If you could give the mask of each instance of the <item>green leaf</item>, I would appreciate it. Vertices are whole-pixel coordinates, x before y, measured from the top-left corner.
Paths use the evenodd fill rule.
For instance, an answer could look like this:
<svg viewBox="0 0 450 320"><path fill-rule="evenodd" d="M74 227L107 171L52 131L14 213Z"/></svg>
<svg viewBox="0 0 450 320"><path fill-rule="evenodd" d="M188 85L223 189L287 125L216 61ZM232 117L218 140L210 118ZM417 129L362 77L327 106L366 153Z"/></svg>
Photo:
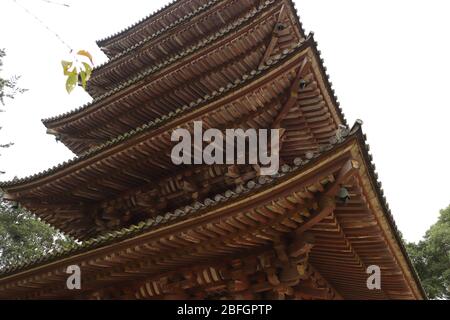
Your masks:
<svg viewBox="0 0 450 320"><path fill-rule="evenodd" d="M83 88L86 89L87 75L85 71L80 71L79 75L81 79L81 83Z"/></svg>
<svg viewBox="0 0 450 320"><path fill-rule="evenodd" d="M68 76L66 83L66 89L69 94L71 93L76 86L78 81L78 74L76 70L73 70Z"/></svg>
<svg viewBox="0 0 450 320"><path fill-rule="evenodd" d="M64 74L65 76L66 74L66 76L70 74L69 69L72 67L73 63L74 62L70 62L68 61L62 60L61 63L63 68Z"/></svg>
<svg viewBox="0 0 450 320"><path fill-rule="evenodd" d="M89 80L92 73L92 67L87 63L84 62L82 63L85 68L86 77L86 81Z"/></svg>
<svg viewBox="0 0 450 320"><path fill-rule="evenodd" d="M72 65L72 62L64 60L62 60L61 63L63 68L65 68Z"/></svg>

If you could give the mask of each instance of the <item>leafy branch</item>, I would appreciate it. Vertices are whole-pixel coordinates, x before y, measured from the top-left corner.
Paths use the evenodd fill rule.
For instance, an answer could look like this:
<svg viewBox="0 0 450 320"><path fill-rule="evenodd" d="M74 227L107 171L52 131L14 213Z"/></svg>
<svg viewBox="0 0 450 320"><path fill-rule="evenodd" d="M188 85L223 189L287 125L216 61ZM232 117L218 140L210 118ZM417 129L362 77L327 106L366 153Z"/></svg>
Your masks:
<svg viewBox="0 0 450 320"><path fill-rule="evenodd" d="M4 79L0 77L0 102L3 106L4 104L4 99L7 98L13 99L16 94L22 93L26 91L26 89L18 88L17 83L20 78L19 76L13 76L9 79ZM0 49L0 72L2 71L1 68L3 65L2 59L6 54L4 49Z"/></svg>
<svg viewBox="0 0 450 320"><path fill-rule="evenodd" d="M73 91L77 84L82 86L85 90L88 81L92 73L93 67L93 60L92 56L88 51L84 50L79 50L74 57L72 61L61 60L61 62L63 69L64 75L67 76L66 85L66 90L69 94Z"/></svg>

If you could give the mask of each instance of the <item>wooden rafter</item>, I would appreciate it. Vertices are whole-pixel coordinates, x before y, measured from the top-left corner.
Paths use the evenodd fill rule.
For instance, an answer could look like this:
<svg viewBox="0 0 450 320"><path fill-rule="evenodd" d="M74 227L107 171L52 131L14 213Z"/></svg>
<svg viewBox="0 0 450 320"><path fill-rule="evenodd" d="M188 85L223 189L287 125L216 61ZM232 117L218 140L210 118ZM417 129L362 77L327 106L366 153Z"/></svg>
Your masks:
<svg viewBox="0 0 450 320"><path fill-rule="evenodd" d="M307 56L303 61L297 73L295 78L292 82L292 84L289 90L289 94L287 100L280 111L272 124L272 128L276 129L280 127L282 121L288 113L291 108L297 103L301 83L306 74L310 71L310 60Z"/></svg>

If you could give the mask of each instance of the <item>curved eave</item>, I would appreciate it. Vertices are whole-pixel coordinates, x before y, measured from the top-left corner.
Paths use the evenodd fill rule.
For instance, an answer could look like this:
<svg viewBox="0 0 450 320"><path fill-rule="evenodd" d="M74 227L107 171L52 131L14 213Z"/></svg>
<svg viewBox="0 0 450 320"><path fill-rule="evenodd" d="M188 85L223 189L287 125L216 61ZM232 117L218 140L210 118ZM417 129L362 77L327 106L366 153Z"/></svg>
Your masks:
<svg viewBox="0 0 450 320"><path fill-rule="evenodd" d="M399 254L402 259L405 266L409 272L409 275L412 280L412 284L415 286L419 296L423 299L427 299L427 295L423 287L420 279L407 252L405 245L390 208L382 188L382 183L379 181L372 155L369 152L370 148L367 142L367 137L363 132L361 128L362 121L358 123L359 130L357 130L357 136L361 153L366 165L372 187L375 192L380 205L381 205L382 213L386 220L390 230L385 231L390 234L394 241L392 243L394 248Z"/></svg>
<svg viewBox="0 0 450 320"><path fill-rule="evenodd" d="M244 90L247 87L258 86L258 81L263 81L263 78L269 76L278 69L282 70L283 66L286 68L293 64L309 50L314 54L318 54L313 38L311 36L308 40L284 55L280 56L278 61L273 61L270 66L266 66L248 75L244 75L240 83L231 85L222 92L201 101L198 101L186 107L154 121L120 136L81 155L50 169L35 175L20 179L7 182L0 183L0 187L9 192L16 192L20 190L25 190L47 182L80 169L85 165L96 161L104 157L118 152L125 147L139 143L142 139L146 137L147 132L153 131L161 132L166 131L186 121L186 117L194 117L199 115L194 113L204 112L205 108L215 108L224 99L228 96L232 96L235 92ZM339 108L335 111L333 106L329 106L338 124L347 124ZM331 88L329 90L330 98L336 104L336 99L332 94ZM325 72L322 67L323 76L327 79Z"/></svg>
<svg viewBox="0 0 450 320"><path fill-rule="evenodd" d="M368 204L371 212L376 216L377 225L381 228L380 238L389 245L385 252L391 252L391 258L396 262L405 282L416 299L426 299L426 295L405 250L397 228L380 189L368 150L359 122L352 129L348 138L321 154L316 154L313 159L299 166L288 166L284 173L269 182L263 182L255 181L252 187L243 191L235 197L228 199L222 195L218 199L224 199L213 204L204 204L202 209L182 214L183 210L173 213L169 213L162 216L116 232L111 233L72 247L10 268L1 273L0 285L31 279L37 275L58 270L62 266L109 254L125 248L136 243L141 244L149 238L158 238L206 222L211 218L224 216L234 210L242 211L255 205L269 202L282 195L287 195L288 190L312 183L320 178L320 171L323 175L338 162L350 157L362 164L357 171L358 179L362 179L365 191L369 194L374 193Z"/></svg>
<svg viewBox="0 0 450 320"><path fill-rule="evenodd" d="M70 121L79 117L82 117L86 111L94 107L105 99L111 96L115 95L119 93L127 87L133 84L137 81L139 81L142 77L146 77L148 75L144 74L139 77L126 82L128 84L121 86L119 85L118 87L105 93L98 97L94 99L94 101L86 104L78 108L60 115L44 119L42 119L43 124L48 128L54 128ZM303 38L306 38L303 28L298 16L295 6L291 0L286 0L290 7L290 12L294 21L297 26L296 29L299 31ZM176 63L179 58L175 59L172 57L166 62L159 64L164 68L165 68L174 63ZM271 4L276 3L276 1L272 2L268 1L264 8L268 7ZM194 54L196 50L188 49L189 55ZM186 54L180 54L180 58L186 56ZM232 31L231 29L228 31Z"/></svg>
<svg viewBox="0 0 450 320"><path fill-rule="evenodd" d="M178 194L177 199L170 202L174 205L189 202L190 196L177 182L180 175L187 174L191 169L174 165L170 159L170 131L177 127L190 128L193 121L201 119L213 127L223 129L238 126L243 128L254 127L269 128L280 125L285 129L286 136L280 155L284 161L292 161L295 157L304 156L310 151L316 151L328 143L342 123L337 115L322 81L317 80L320 76L318 64L310 47L305 47L304 50L293 51L291 56L276 64L276 59L270 62L271 67L265 67L243 78L240 84L236 83L203 104L196 104L166 119L160 119L159 123L142 127L126 136L122 136L97 154L35 179L19 187L7 187L8 197L39 216L50 224L79 239L86 239L104 231L101 221L92 221L92 209L110 199L123 196L129 190L143 187L156 182L160 185L172 184L173 193ZM298 95L290 96L297 85L295 79L301 75L308 79L309 86L298 88ZM212 188L219 190L225 187L224 182L215 179ZM287 100L295 101L286 114ZM161 197L171 197L164 192Z"/></svg>
<svg viewBox="0 0 450 320"><path fill-rule="evenodd" d="M323 64L323 60L320 55L320 53L317 48L317 44L314 40L313 36L311 35L302 43L298 45L296 50L300 50L307 47L311 48L314 58L315 62L316 61L319 73L318 77L320 77L319 81L324 84L326 94L330 97L330 107L336 110L332 112L335 112L341 123L346 124L346 120L338 101L334 91L331 86L329 79L329 77ZM66 137L62 136L61 141L69 147L73 151L78 154L80 154L88 150L92 145L87 145L81 141L71 141L69 136ZM89 108L83 111L80 111L79 117L82 117L81 113L85 114L91 111L94 111L94 108ZM60 120L60 123L66 123L72 121L76 115L74 115L69 118L71 119ZM162 117L170 117L170 113ZM258 70L255 70L250 73L256 72ZM244 75L245 78L249 75Z"/></svg>
<svg viewBox="0 0 450 320"><path fill-rule="evenodd" d="M91 89L90 84L93 84L93 88L98 85L94 83L96 78L103 76L103 72L107 72L119 63L119 64L127 64L129 59L137 54L140 54L144 51L139 51L144 46L148 46L149 43L161 40L164 38L170 37L180 29L191 28L187 23L196 23L199 21L192 22L196 20L204 20L203 16L213 14L212 11L223 10L217 7L216 6L225 7L232 4L219 2L221 3L211 3L211 7L213 4L215 7L211 10L206 10L205 12L194 15L195 19L190 18L188 22L182 25L180 21L181 26L174 26L174 29L164 35L160 32L156 33L150 37L148 37L123 51L119 53L103 64L95 68L87 89L95 97L99 96L102 94L97 94L95 89ZM294 23L296 31L300 36L300 38L305 38L306 36L293 3L289 0L282 0L279 4L283 3L289 10L289 16ZM121 79L130 79L129 75L126 76ZM99 87L102 92L102 86L100 83ZM133 52L139 49L138 53ZM148 64L154 64L152 61ZM136 71L131 74L136 74Z"/></svg>
<svg viewBox="0 0 450 320"><path fill-rule="evenodd" d="M219 40L220 42L232 40L232 36L245 26L252 23L252 19L261 13L264 14L271 10L275 6L276 0L269 0L257 10L251 13L247 16L241 19L239 24L232 24L213 35L195 45L188 48L178 55L171 57L146 71L131 79L120 84L115 88L97 97L91 102L84 105L73 110L50 118L42 119L42 123L48 128L54 129L65 124L77 119L81 118L100 107L104 106L125 94L134 90L134 85L151 75L161 72L171 67L178 67L179 64L183 64L185 60L197 55L202 54L203 50L208 50L209 46L214 46Z"/></svg>
<svg viewBox="0 0 450 320"><path fill-rule="evenodd" d="M119 42L125 38L131 33L135 33L144 28L158 18L164 15L172 14L170 12L166 12L170 10L173 11L177 7L181 6L185 0L174 0L169 3L145 17L140 20L132 25L121 30L109 36L102 39L96 41L97 45L101 48L105 48L112 47L118 42ZM165 26L163 30L170 30L170 24ZM110 57L108 50L104 50L105 54Z"/></svg>
<svg viewBox="0 0 450 320"><path fill-rule="evenodd" d="M169 32L165 32L161 30L149 36L110 58L109 61L95 67L88 82L87 91L94 97L100 96L103 92L107 91L118 84L135 76L143 71L142 64L139 63L142 55L155 56L147 61L145 65L154 65L167 58L167 54L160 51L160 46L171 55L175 55L181 53L185 48L189 47L193 43L182 45L179 38L184 38L183 33L190 35L195 34L196 41L206 38L237 19L250 10L253 6L252 0L247 0L245 6L240 4L242 0L232 0L235 2L231 2L216 0L209 2L207 7L196 9L199 11L188 15L175 24ZM214 27L208 28L202 25L205 20L215 21ZM219 13L225 14L229 19L222 21L216 16ZM108 81L112 70L119 80L112 80ZM134 61L138 61L138 65L134 66ZM209 31L205 35L205 29ZM210 18L215 16L215 20ZM201 34L199 30L200 25Z"/></svg>
<svg viewBox="0 0 450 320"><path fill-rule="evenodd" d="M69 248L57 250L50 254L45 256L41 256L21 264L10 267L0 272L0 284L6 277L15 276L22 272L46 265L50 263L61 259L79 255L94 249L100 248L124 241L131 240L141 235L156 232L160 229L176 225L179 226L181 222L191 219L191 216L198 216L218 208L225 207L242 203L253 194L254 189L258 191L260 187L264 187L264 183L260 183L258 178L257 180L252 180L255 186L251 188L241 188L234 190L227 190L233 193L232 198L226 197L227 192L217 195L226 200L223 202L217 202L212 206L204 202L200 203L199 209L195 209L195 205L189 205L183 208L178 209L173 212L164 213L154 218L120 230L108 232L104 234L79 244L71 244ZM310 172L308 183L316 182L317 179L311 176L312 167L318 162L320 158L332 153L338 147L342 147L343 143L335 148L330 145L330 149L322 154L316 153L313 159L306 160L299 166L287 166L283 173L278 175L274 178L270 178L271 183L270 186L274 186L286 180L296 173L306 171ZM274 196L273 193L265 192L265 200ZM252 203L257 203L257 199L253 199ZM169 218L172 216L178 217L176 219ZM265 186L266 191L270 188ZM347 139L345 144L351 140Z"/></svg>

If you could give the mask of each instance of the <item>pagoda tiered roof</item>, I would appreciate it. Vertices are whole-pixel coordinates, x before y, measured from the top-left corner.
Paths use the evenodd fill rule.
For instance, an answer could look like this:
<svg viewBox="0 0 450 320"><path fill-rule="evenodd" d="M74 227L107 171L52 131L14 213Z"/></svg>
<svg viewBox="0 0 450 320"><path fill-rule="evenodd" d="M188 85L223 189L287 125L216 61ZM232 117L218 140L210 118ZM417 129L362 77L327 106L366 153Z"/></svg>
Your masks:
<svg viewBox="0 0 450 320"><path fill-rule="evenodd" d="M282 127L285 131L280 156L286 160L290 160L329 143L339 126L345 123L341 114L335 106L313 39L309 37L306 41L280 55L266 65L229 83L224 89L209 97L199 100L105 143L66 163L31 177L0 184L10 200L18 201L50 224L78 238L88 238L101 232L102 228L96 224L92 212L98 204L111 198L122 196L142 186L157 190L160 197L166 197L171 204L177 202L169 196L174 193L179 201L189 201L192 192L178 193L184 189L179 176L191 174L191 170L173 164L170 159L170 152L173 145L170 138L172 129L182 127L192 130L194 121L202 120L213 128L253 128ZM292 99L292 87L300 73L307 81L302 88L294 87L294 99L299 105L286 109ZM217 173L222 179L214 179L213 189L225 188L225 177L220 169Z"/></svg>
<svg viewBox="0 0 450 320"><path fill-rule="evenodd" d="M0 297L41 298L69 297L72 293L61 286L67 276L65 266L76 264L82 266L85 282L80 295L91 299L90 293L105 290L103 298L125 297L135 299L149 299L182 298L170 289L179 286L198 293L200 298L212 298L234 290L230 285L228 258L245 266L251 291L257 294L272 290L276 285L256 275L259 269L268 273L275 258L270 248L272 242L294 231L300 238L308 234L309 251L305 269L312 282L304 282L296 293L296 285L292 287L297 298L340 299L421 299L426 297L405 250L383 194L359 122L352 129L308 157L297 158L290 164L284 164L279 174L251 179L245 185L157 216L141 223L99 237L14 266L0 274ZM366 286L366 267L373 264L382 265L382 290L369 290ZM348 202L335 201L326 196L344 184L352 197ZM251 264L265 258L267 262L253 271ZM238 298L249 298L236 287ZM192 272L199 275L190 282ZM274 278L286 282L282 275Z"/></svg>
<svg viewBox="0 0 450 320"><path fill-rule="evenodd" d="M143 69L150 65L156 65L162 61L166 60L168 56L174 56L182 52L187 48L191 47L199 43L199 39L206 39L230 25L234 24L245 17L249 13L257 9L258 0L239 0L225 1L213 0L201 7L198 11L191 14L180 20L176 27L165 32L161 31L155 33L151 36L129 47L113 57L106 63L97 67L96 68L89 82L88 90L94 98L104 92L114 88L120 83L134 75L139 74Z"/></svg>
<svg viewBox="0 0 450 320"><path fill-rule="evenodd" d="M192 17L193 13L204 7L216 2L213 0L209 1L201 0L175 0L130 26L118 32L103 39L97 41L98 46L103 49L108 56L112 56L114 53L118 53L158 32L163 32L169 30L175 25L185 20L184 19Z"/></svg>
<svg viewBox="0 0 450 320"><path fill-rule="evenodd" d="M312 34L305 36L292 0L178 0L127 29L98 43L110 58L109 62L95 69L89 84L92 102L63 115L43 120L48 132L77 154L75 158L33 176L0 183L5 199L19 204L56 228L79 240L66 248L57 248L48 255L17 262L0 273L0 298L169 299L422 299L426 296L408 257L384 196L359 122L349 129L333 90ZM175 165L171 160L173 130L183 128L191 132L195 121L202 121L204 129L280 129L280 170L276 175L262 176L259 164ZM75 293L64 288L69 264L83 268L83 287ZM373 291L366 286L367 266L376 265L381 267L382 289Z"/></svg>
<svg viewBox="0 0 450 320"><path fill-rule="evenodd" d="M195 101L213 95L224 88L239 77L263 65L267 61L294 47L304 40L302 33L298 32L298 25L292 17L291 6L286 6L286 1L268 0L222 30L202 40L198 44L179 53L156 65L152 65L137 76L96 98L92 102L78 109L60 116L43 120L49 133L53 134L78 155L117 136L142 125L150 120L166 115Z"/></svg>

